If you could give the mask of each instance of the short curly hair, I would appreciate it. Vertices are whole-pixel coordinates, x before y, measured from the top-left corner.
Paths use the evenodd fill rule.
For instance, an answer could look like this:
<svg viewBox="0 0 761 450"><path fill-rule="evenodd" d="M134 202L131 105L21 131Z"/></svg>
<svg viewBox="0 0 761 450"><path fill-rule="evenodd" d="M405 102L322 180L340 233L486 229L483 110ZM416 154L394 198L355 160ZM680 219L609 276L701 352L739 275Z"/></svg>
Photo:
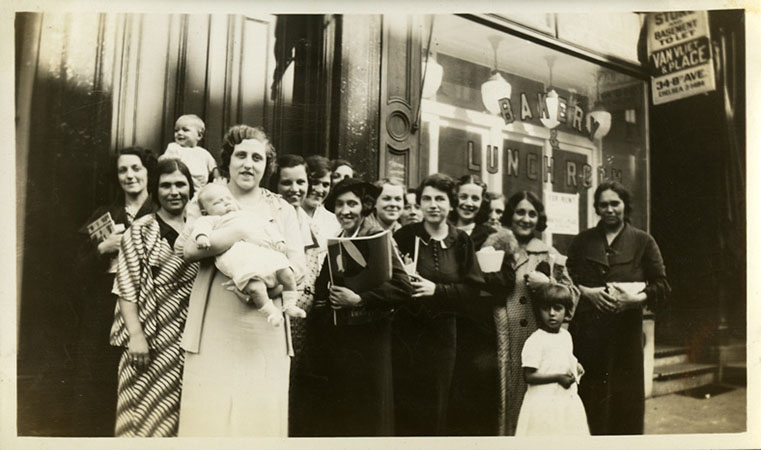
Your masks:
<svg viewBox="0 0 761 450"><path fill-rule="evenodd" d="M246 125L235 125L229 129L223 138L221 153L221 164L218 168L224 177L229 178L229 168L232 154L235 146L246 140L251 139L257 140L265 145L266 155L266 160L264 173L259 185L267 186L273 167L276 156L276 152L263 129L260 127L253 127Z"/></svg>
<svg viewBox="0 0 761 450"><path fill-rule="evenodd" d="M461 177L456 181L457 196L455 198L455 202L452 206L452 210L450 214L450 219L453 223L457 223L458 215L458 211L457 207L459 202L459 188L464 185L469 184L475 184L482 188L482 202L474 218L474 222L477 224L482 224L488 221L490 209L489 202L487 194L488 190L486 183L482 181L480 176L473 174L469 174Z"/></svg>
<svg viewBox="0 0 761 450"><path fill-rule="evenodd" d="M500 222L506 227L511 227L512 223L512 217L518 204L523 200L526 200L530 202L537 212L538 218L536 227L536 231L541 232L547 228L547 218L544 206L542 202L537 195L529 191L521 191L511 195L505 206L505 211L501 218Z"/></svg>
<svg viewBox="0 0 761 450"><path fill-rule="evenodd" d="M305 160L307 167L307 172L309 185L307 195L311 195L313 186L318 180L326 176L330 176L332 174L332 170L329 159L320 155L309 155Z"/></svg>
<svg viewBox="0 0 761 450"><path fill-rule="evenodd" d="M446 193L446 194L453 208L456 203L457 185L453 178L448 175L441 173L434 173L424 178L417 190L418 201L422 195L424 188L429 186Z"/></svg>

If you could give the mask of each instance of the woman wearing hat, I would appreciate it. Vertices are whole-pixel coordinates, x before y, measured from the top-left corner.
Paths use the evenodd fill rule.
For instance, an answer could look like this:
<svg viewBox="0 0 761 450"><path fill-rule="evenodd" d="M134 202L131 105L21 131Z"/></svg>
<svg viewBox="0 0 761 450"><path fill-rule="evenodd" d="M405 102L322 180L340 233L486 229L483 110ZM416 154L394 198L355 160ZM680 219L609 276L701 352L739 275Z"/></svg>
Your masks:
<svg viewBox="0 0 761 450"><path fill-rule="evenodd" d="M308 401L314 427L309 436L393 436L393 398L391 368L391 315L394 307L410 298L412 288L401 261L394 250L392 254L392 278L373 289L363 292L355 292L348 288L331 284L327 260L315 285L315 300L312 313L308 319L309 337L307 354L311 361L314 379L318 380ZM350 178L336 184L325 202L326 208L335 214L342 228L339 237L357 237L370 236L383 231L376 223L364 219L373 211L378 192L376 187L359 179ZM334 324L334 311L351 311L351 319Z"/></svg>

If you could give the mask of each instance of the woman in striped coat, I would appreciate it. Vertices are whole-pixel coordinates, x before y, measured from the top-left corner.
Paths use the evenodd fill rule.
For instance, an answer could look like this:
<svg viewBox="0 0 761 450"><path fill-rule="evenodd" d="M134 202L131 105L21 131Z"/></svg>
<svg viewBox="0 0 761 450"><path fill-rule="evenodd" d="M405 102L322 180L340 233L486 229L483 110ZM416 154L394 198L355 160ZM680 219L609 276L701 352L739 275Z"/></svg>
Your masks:
<svg viewBox="0 0 761 450"><path fill-rule="evenodd" d="M172 249L183 225L183 211L193 192L192 178L186 166L178 160L165 160L158 163L158 178L151 187L152 198L158 202L160 209L135 221L122 238L117 272L113 293L119 297L111 334L111 345L125 347L120 360L118 374L118 393L115 437L164 437L177 435L183 361L183 352L180 347L181 335L187 312L188 299L198 268L196 263L188 264Z"/></svg>

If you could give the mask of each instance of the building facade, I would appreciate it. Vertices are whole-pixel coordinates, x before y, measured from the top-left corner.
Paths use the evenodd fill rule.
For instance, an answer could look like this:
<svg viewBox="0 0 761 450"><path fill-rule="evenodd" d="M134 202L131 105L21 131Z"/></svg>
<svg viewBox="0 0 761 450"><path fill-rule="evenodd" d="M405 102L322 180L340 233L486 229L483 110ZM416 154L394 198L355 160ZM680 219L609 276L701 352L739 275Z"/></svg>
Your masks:
<svg viewBox="0 0 761 450"><path fill-rule="evenodd" d="M643 14L483 14L407 16L363 15L73 14L19 13L16 18L17 193L19 434L67 435L64 412L34 406L43 397L66 401L64 388L78 317L77 287L66 268L74 266L76 232L93 210L116 195L112 157L117 148L138 144L161 152L172 139L174 119L191 112L205 119L206 132L202 145L218 158L221 139L227 127L239 123L264 126L279 153L317 154L350 160L365 178L396 177L413 187L431 172L481 175L493 192L535 191L544 200L551 221L543 239L565 253L573 235L596 224L592 193L600 181L619 180L634 192L632 224L652 232L661 247L674 290L671 307L658 315L655 337L661 342L688 346L695 359L717 358L719 347L745 337L744 88L743 11L719 11L709 13L718 89L707 94L655 107L652 103Z"/></svg>

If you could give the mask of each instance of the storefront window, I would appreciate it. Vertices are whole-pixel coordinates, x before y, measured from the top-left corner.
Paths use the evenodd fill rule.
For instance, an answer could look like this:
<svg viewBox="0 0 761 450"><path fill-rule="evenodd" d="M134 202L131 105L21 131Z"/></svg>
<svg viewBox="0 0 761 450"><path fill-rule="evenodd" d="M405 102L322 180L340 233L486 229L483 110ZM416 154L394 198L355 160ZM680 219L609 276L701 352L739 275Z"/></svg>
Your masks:
<svg viewBox="0 0 761 450"><path fill-rule="evenodd" d="M574 234L596 224L597 218L593 206L593 191L602 180L619 180L633 192L632 224L647 229L648 173L647 119L644 81L457 16L439 15L426 18L424 47L432 30L429 58L441 67L442 77L438 89L425 88L422 105L421 172L445 172L455 177L470 173L482 176L491 190L508 196L520 190L531 190L543 198L551 221L544 239L564 253ZM489 79L497 81L483 86ZM429 73L437 75L434 67Z"/></svg>

